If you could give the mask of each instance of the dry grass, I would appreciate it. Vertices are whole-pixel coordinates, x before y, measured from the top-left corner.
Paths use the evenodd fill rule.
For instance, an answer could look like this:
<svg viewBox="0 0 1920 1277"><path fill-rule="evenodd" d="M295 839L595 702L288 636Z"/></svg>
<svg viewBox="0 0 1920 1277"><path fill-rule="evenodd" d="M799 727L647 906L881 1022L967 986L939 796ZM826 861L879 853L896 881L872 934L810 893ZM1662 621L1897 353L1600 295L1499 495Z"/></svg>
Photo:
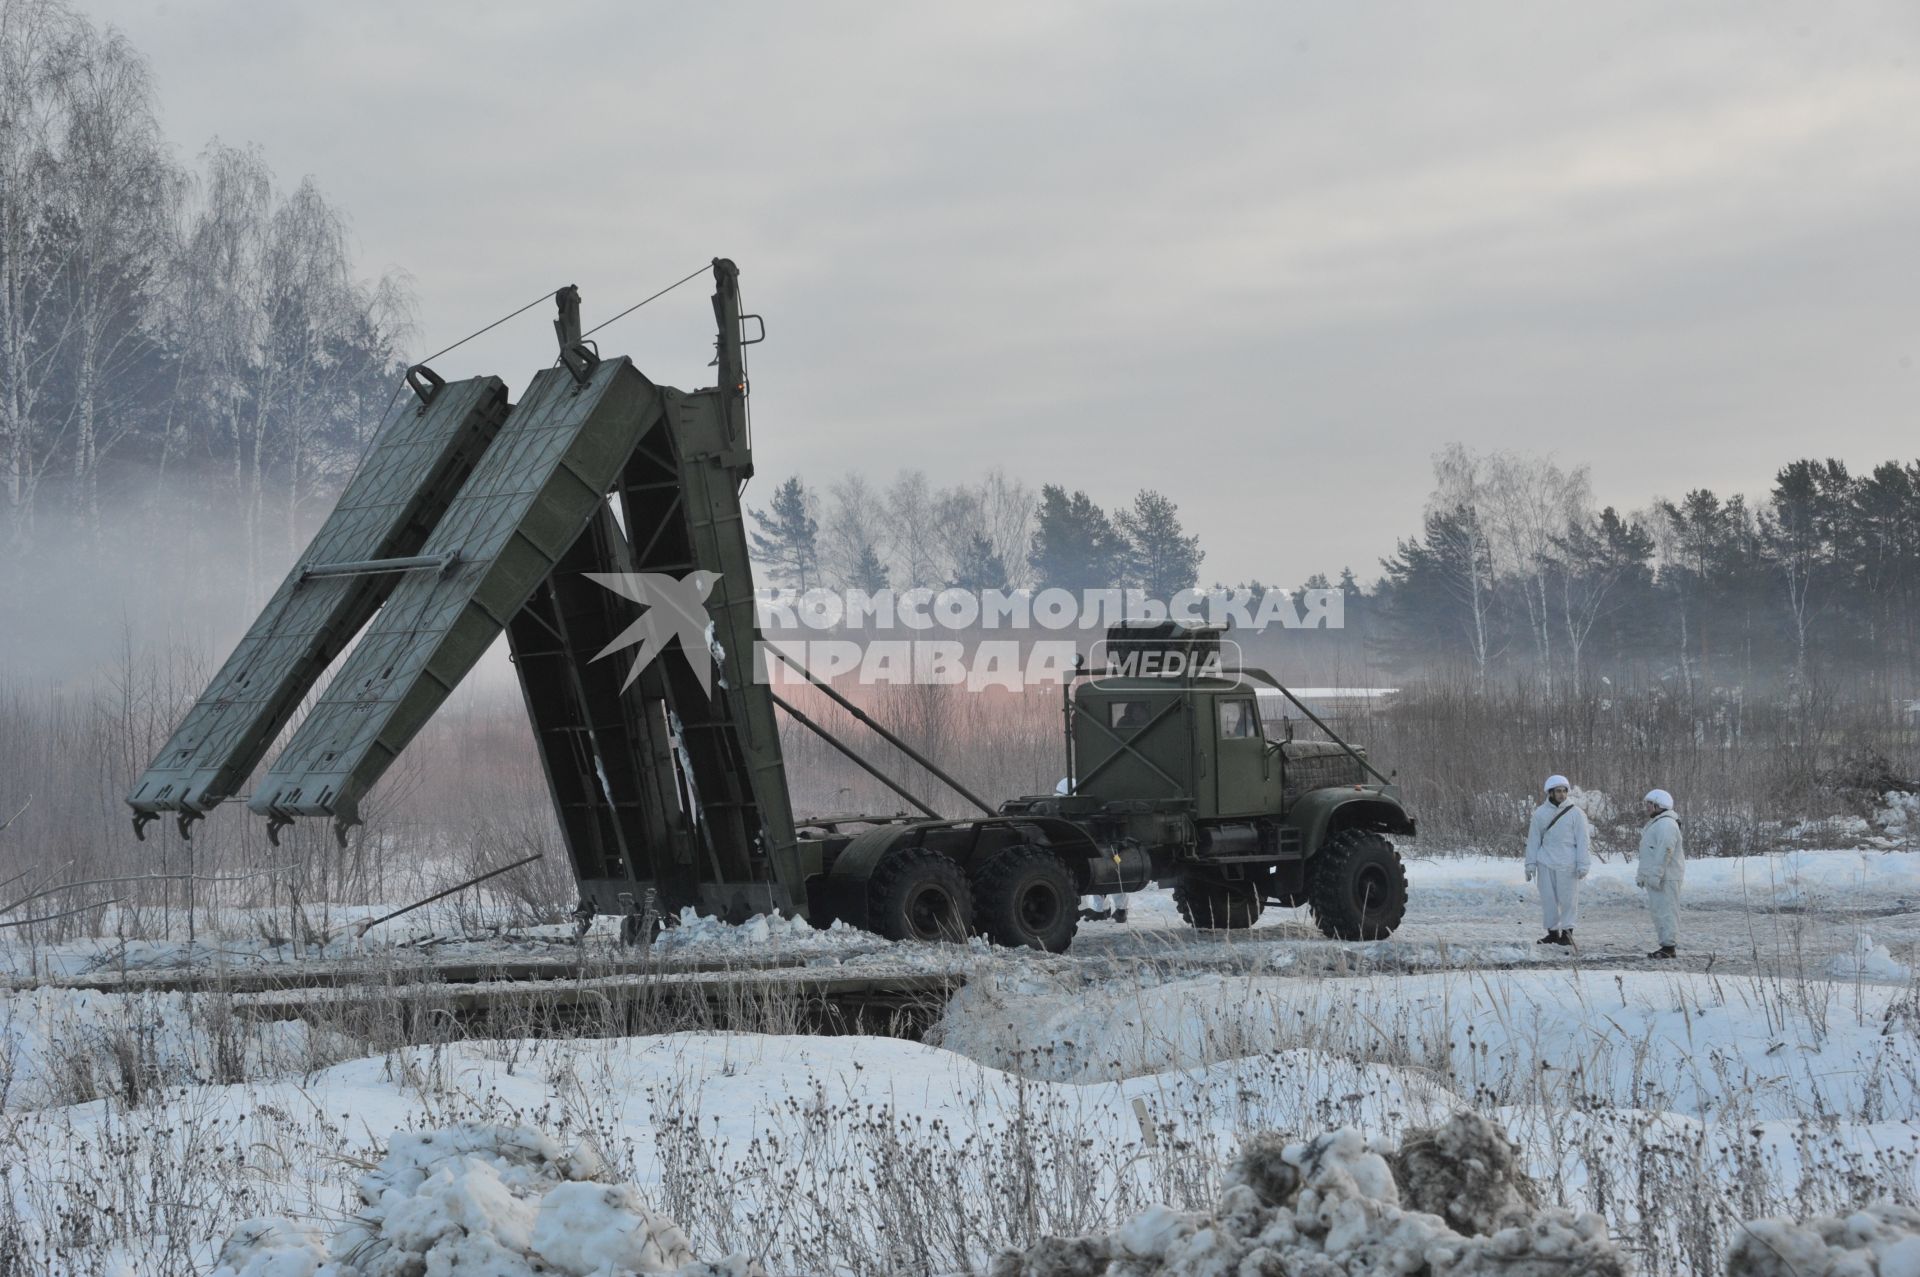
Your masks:
<svg viewBox="0 0 1920 1277"><path fill-rule="evenodd" d="M46 1104L0 1112L0 1274L100 1273L117 1248L135 1246L141 1277L186 1277L239 1220L268 1211L335 1219L382 1141L354 1116L329 1112L319 1070L346 1060L375 1060L413 1126L472 1119L534 1124L567 1140L589 1141L712 1252L747 1250L779 1273L950 1274L1039 1235L1105 1229L1157 1200L1192 1209L1212 1202L1219 1170L1249 1131L1310 1132L1350 1123L1393 1136L1467 1103L1495 1118L1524 1144L1547 1201L1600 1211L1652 1275L1709 1273L1743 1218L1840 1210L1874 1198L1912 1202L1920 1138L1897 1095L1912 1095L1920 1079L1889 1076L1846 1112L1805 1096L1762 1095L1703 1055L1687 1080L1660 1075L1646 1034L1609 1033L1607 1006L1586 1008L1596 1039L1584 1072L1540 1067L1551 1055L1501 973L1461 973L1481 985L1512 1055L1457 1050L1476 1031L1456 1000L1410 1009L1388 997L1340 999L1367 979L1329 981L1325 1005L1307 1016L1267 1016L1283 1033L1251 1033L1246 1013L1259 997L1249 981L1237 1009L1194 1007L1196 1029L1170 1071L1155 1042L1112 1056L1110 1075L1135 1078L1123 1087L1061 1085L1057 1044L1007 1039L1003 1073L977 1073L936 1117L914 1099L852 1095L835 1075L775 1089L743 1140L720 1129L716 1080L674 1030L791 1033L814 1027L808 1007L772 996L696 1007L637 994L582 1017L524 1010L476 1027L430 1000L408 1015L374 985L355 991L379 1011L323 1016L297 1034L235 1015L231 995L136 996L47 1047L58 1083ZM1739 982L1759 1013L1806 1035L1847 1012L1847 989L1785 976ZM1683 1080L1722 1097L1703 1118L1667 1114ZM1918 1002L1909 994L1884 1031L1912 1039ZM1177 972L1141 970L1131 977L1140 996ZM1902 1068L1891 1051L1859 1070ZM1869 1142L1840 1136L1880 1122ZM170 1026L193 1025L185 1051ZM1629 1095L1597 1080L1629 1077ZM1676 1009L1696 1014L1676 983Z"/></svg>

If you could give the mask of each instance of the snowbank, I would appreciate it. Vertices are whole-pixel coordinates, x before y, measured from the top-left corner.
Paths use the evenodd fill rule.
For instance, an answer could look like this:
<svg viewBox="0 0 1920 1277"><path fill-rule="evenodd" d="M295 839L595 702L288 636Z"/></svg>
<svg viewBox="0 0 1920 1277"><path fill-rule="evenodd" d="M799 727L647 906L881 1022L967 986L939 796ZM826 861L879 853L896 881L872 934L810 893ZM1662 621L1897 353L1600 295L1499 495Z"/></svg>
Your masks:
<svg viewBox="0 0 1920 1277"><path fill-rule="evenodd" d="M1857 936L1855 946L1851 952L1835 956L1829 966L1829 973L1837 978L1888 981L1907 981L1912 975L1910 968L1894 959L1886 944L1876 944L1869 933L1862 932Z"/></svg>
<svg viewBox="0 0 1920 1277"><path fill-rule="evenodd" d="M1693 1116L1711 1115L1736 1099L1762 1118L1793 1118L1812 1106L1836 1113L1910 1113L1920 1106L1920 1038L1883 1030L1908 997L1906 988L1879 983L1848 990L1846 1015L1810 1010L1763 978L1658 972L1556 970L1353 976L1339 980L1136 971L1128 981L1043 980L1034 973L977 972L953 998L927 1040L988 1065L1066 1083L1149 1075L1278 1050L1306 1048L1349 1060L1410 1065L1432 1071L1461 1094L1495 1102L1525 1102L1545 1077L1589 1102L1660 1108Z"/></svg>
<svg viewBox="0 0 1920 1277"><path fill-rule="evenodd" d="M1762 856L1726 857L1689 856L1686 868L1683 908L1721 906L1746 908L1802 909L1810 905L1881 908L1920 901L1920 854L1900 850L1863 849L1855 850L1797 850ZM1518 857L1467 856L1408 863L1411 905L1423 912L1487 906L1491 901L1509 896L1515 903L1531 904L1535 893L1523 883ZM1637 901L1643 896L1634 885L1635 864L1631 855L1596 863L1582 889L1583 904L1614 898ZM1889 795L1919 802L1920 795Z"/></svg>
<svg viewBox="0 0 1920 1277"><path fill-rule="evenodd" d="M1413 1132L1398 1150L1351 1127L1295 1144L1271 1133L1252 1137L1225 1178L1223 1191L1212 1213L1184 1213L1156 1206L1107 1236L1043 1240L1025 1251L1004 1252L991 1266L991 1277L1260 1277L1270 1274L1425 1273L1434 1276L1499 1272L1507 1277L1624 1277L1631 1265L1612 1243L1602 1217L1536 1206L1537 1195L1517 1166L1516 1150L1504 1133L1481 1116L1462 1112L1438 1128Z"/></svg>
<svg viewBox="0 0 1920 1277"><path fill-rule="evenodd" d="M41 988L0 992L0 1111L32 1109L114 1095L133 1101L162 1084L221 1080L223 1074L248 1076L296 1074L326 1054L325 1033L299 1021L241 1025L212 1002L197 1002L179 993L126 997L87 991Z"/></svg>
<svg viewBox="0 0 1920 1277"><path fill-rule="evenodd" d="M1727 1277L1807 1277L1818 1274L1845 1274L1849 1277L1920 1277L1920 1211L1904 1206L1882 1204L1869 1206L1843 1217L1817 1217L1801 1224L1779 1218L1748 1222L1729 1250L1726 1266Z"/></svg>
<svg viewBox="0 0 1920 1277"><path fill-rule="evenodd" d="M697 1261L681 1228L644 1208L632 1186L608 1183L605 1166L591 1150L564 1151L551 1139L529 1128L465 1123L440 1130L396 1135L383 1162L360 1180L361 1211L336 1230L330 1241L288 1219L276 1217L245 1221L221 1250L212 1277L414 1277L425 1272L455 1277L628 1277L633 1274L674 1274L678 1277L758 1277L759 1267L738 1256L714 1264Z"/></svg>
<svg viewBox="0 0 1920 1277"><path fill-rule="evenodd" d="M1884 832L1888 839L1904 844L1920 841L1920 793L1891 790L1884 794L1882 807L1874 815L1873 820Z"/></svg>

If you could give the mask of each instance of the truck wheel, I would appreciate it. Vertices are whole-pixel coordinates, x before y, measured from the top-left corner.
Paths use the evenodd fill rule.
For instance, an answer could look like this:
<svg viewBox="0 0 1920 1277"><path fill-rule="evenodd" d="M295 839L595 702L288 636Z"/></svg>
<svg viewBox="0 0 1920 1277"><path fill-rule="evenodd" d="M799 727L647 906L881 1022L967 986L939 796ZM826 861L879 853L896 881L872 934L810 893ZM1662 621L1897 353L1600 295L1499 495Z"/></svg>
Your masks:
<svg viewBox="0 0 1920 1277"><path fill-rule="evenodd" d="M971 892L964 873L955 862L934 850L917 846L894 850L882 860L869 881L871 929L893 940L962 941L972 930L973 912Z"/></svg>
<svg viewBox="0 0 1920 1277"><path fill-rule="evenodd" d="M1308 863L1309 901L1316 924L1327 937L1351 940L1374 940L1389 937L1403 920L1408 894L1405 870L1394 846L1380 833L1348 829L1330 837Z"/></svg>
<svg viewBox="0 0 1920 1277"><path fill-rule="evenodd" d="M1078 925L1078 892L1070 872L1057 855L1040 847L1018 846L996 855L977 871L972 886L974 907L981 931L995 943L1009 947L1027 946L1050 952L1063 952L1069 947Z"/></svg>
<svg viewBox="0 0 1920 1277"><path fill-rule="evenodd" d="M1244 929L1253 926L1263 911L1264 904L1259 886L1251 881L1230 881L1187 873L1182 875L1175 886L1174 899L1181 914L1191 926L1206 929Z"/></svg>

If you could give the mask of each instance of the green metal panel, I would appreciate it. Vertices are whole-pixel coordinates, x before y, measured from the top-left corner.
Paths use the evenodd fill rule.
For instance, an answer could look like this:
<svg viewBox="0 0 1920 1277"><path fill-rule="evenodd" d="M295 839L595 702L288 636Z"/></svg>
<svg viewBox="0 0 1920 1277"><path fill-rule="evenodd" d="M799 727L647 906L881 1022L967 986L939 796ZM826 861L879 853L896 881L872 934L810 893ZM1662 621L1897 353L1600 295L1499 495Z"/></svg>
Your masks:
<svg viewBox="0 0 1920 1277"><path fill-rule="evenodd" d="M554 570L508 631L557 810L584 897L601 911L630 911L650 888L668 913L690 906L732 918L756 911L804 908L803 878L771 698L750 664L759 637L752 608L752 578L740 494L753 469L745 422L737 273L730 262L715 262L720 387L690 393L664 388L661 421L632 447L615 487L624 529L596 524ZM705 688L673 639L622 688L633 654L595 658L641 609L584 574L633 572L682 579L698 570L713 578L705 603L716 666Z"/></svg>
<svg viewBox="0 0 1920 1277"><path fill-rule="evenodd" d="M667 665L667 693L697 778L713 880L738 883L765 877L771 866L777 908L801 908L805 898L783 758L770 690L754 667L760 637L754 609L753 584L740 492L753 467L743 428L728 410L738 392L724 387L691 393L664 388L676 496L666 522L649 518L649 504L635 488L622 493L640 570L660 570L684 562L718 575L707 604L718 665L710 698L699 691L679 661Z"/></svg>
<svg viewBox="0 0 1920 1277"><path fill-rule="evenodd" d="M1077 794L1109 800L1151 799L1192 801L1195 797L1195 694L1189 684L1163 679L1108 678L1090 681L1075 689L1073 728ZM1209 710L1203 697L1197 710Z"/></svg>
<svg viewBox="0 0 1920 1277"><path fill-rule="evenodd" d="M700 901L692 834L682 807L665 713L662 667L678 655L652 660L631 686L622 690L629 666L619 658L593 659L640 615L638 604L592 580L588 574L634 571L626 539L609 508L604 508L508 627L511 650L556 811L582 893L601 912L624 913L638 908L650 886L668 913Z"/></svg>
<svg viewBox="0 0 1920 1277"><path fill-rule="evenodd" d="M137 823L166 811L200 815L240 789L324 670L403 578L392 573L302 578L315 565L416 555L501 425L507 411L505 386L498 378L482 377L440 386L425 405L407 397L390 411L372 448L327 520L251 627L127 797Z"/></svg>
<svg viewBox="0 0 1920 1277"><path fill-rule="evenodd" d="M520 609L593 519L636 443L659 414L659 394L625 358L600 362L581 386L565 368L540 372L420 552L457 554L457 563L446 572L403 577L358 645L248 803L252 810L284 820L297 815L332 815L343 825L358 821L360 800Z"/></svg>

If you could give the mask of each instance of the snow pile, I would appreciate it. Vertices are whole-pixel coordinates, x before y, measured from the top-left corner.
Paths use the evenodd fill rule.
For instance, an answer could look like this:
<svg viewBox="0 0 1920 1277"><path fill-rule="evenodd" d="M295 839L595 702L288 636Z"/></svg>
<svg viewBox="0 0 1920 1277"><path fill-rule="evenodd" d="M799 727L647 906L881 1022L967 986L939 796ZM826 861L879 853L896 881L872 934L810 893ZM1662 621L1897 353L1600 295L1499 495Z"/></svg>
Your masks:
<svg viewBox="0 0 1920 1277"><path fill-rule="evenodd" d="M1816 1217L1800 1225L1785 1219L1758 1220L1745 1224L1728 1252L1726 1267L1727 1277L1807 1277L1812 1274L1849 1274L1855 1277L1920 1277L1920 1211L1902 1206L1878 1203L1842 1217Z"/></svg>
<svg viewBox="0 0 1920 1277"><path fill-rule="evenodd" d="M282 1217L249 1219L237 1227L219 1253L212 1277L313 1277L326 1260L320 1239L305 1227Z"/></svg>
<svg viewBox="0 0 1920 1277"><path fill-rule="evenodd" d="M729 924L715 917L700 915L692 906L681 910L674 924L661 931L654 944L656 950L664 952L693 948L747 948L767 945L776 937L811 935L813 928L803 918L757 915L738 925Z"/></svg>
<svg viewBox="0 0 1920 1277"><path fill-rule="evenodd" d="M1408 1208L1439 1216L1456 1230L1471 1235L1492 1235L1510 1227L1523 1226L1540 1205L1534 1186L1521 1167L1519 1147L1489 1120L1464 1112L1441 1126L1408 1132L1391 1162L1394 1177Z"/></svg>
<svg viewBox="0 0 1920 1277"><path fill-rule="evenodd" d="M1399 1151L1350 1127L1298 1144L1271 1133L1250 1138L1225 1180L1225 1189L1212 1215L1154 1207L1107 1236L1045 1240L1024 1251L1005 1251L992 1264L991 1277L1220 1277L1354 1273L1501 1274L1505 1277L1625 1277L1631 1265L1612 1243L1601 1216L1535 1207L1533 1189L1517 1168L1514 1148L1503 1132L1479 1115L1462 1112L1438 1129L1412 1133Z"/></svg>
<svg viewBox="0 0 1920 1277"><path fill-rule="evenodd" d="M636 1274L674 1274L678 1277L760 1277L760 1267L738 1256L714 1264L698 1261L680 1227L644 1208L632 1186L607 1183L605 1165L588 1149L565 1153L553 1140L529 1128L467 1123L438 1130L395 1135L383 1163L360 1179L361 1210L336 1232L328 1246L311 1230L282 1218L248 1220L236 1230L218 1257L213 1277L480 1277L629 1277Z"/></svg>
<svg viewBox="0 0 1920 1277"><path fill-rule="evenodd" d="M716 958L734 954L763 953L769 948L786 951L822 952L875 949L886 942L836 919L829 928L817 929L803 918L774 915L756 915L737 925L714 917L701 915L691 907L682 910L675 921L660 932L653 945L655 952L665 954L710 954Z"/></svg>
<svg viewBox="0 0 1920 1277"><path fill-rule="evenodd" d="M1883 795L1884 805L1874 814L1873 821L1884 831L1887 838L1899 843L1920 841L1920 792L1905 792L1890 789Z"/></svg>
<svg viewBox="0 0 1920 1277"><path fill-rule="evenodd" d="M1894 959L1886 945L1875 943L1870 934L1863 932L1858 934L1854 948L1850 953L1837 955L1831 960L1829 973L1837 978L1904 981L1911 977L1911 971L1907 966Z"/></svg>

